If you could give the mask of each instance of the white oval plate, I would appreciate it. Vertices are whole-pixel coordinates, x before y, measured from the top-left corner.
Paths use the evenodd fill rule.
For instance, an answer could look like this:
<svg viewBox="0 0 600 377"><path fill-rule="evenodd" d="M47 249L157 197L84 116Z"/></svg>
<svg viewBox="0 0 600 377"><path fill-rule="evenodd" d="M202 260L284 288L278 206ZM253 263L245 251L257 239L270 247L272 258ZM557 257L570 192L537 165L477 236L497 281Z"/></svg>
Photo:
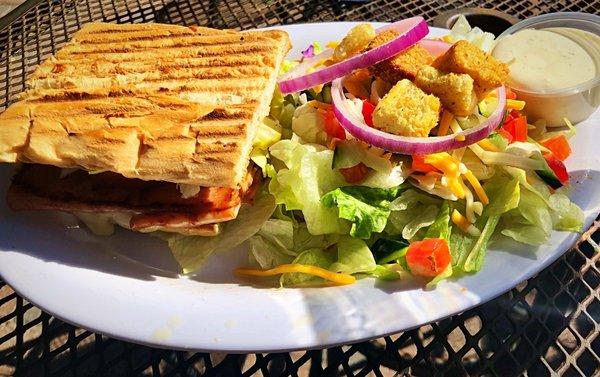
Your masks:
<svg viewBox="0 0 600 377"><path fill-rule="evenodd" d="M112 237L97 237L78 227L70 216L50 213L11 213L3 203L0 208L0 275L19 293L49 313L78 326L129 341L168 348L227 352L278 351L322 347L359 341L412 328L465 310L497 296L543 269L575 243L579 234L555 232L547 244L536 249L508 241L492 244L481 273L456 280L443 282L434 290L424 291L421 285L410 281L387 283L365 279L352 286L302 289L280 289L251 287L233 277L231 271L247 261L246 249L242 247L228 252L213 255L194 279L177 276L178 267L165 244L150 236L120 230ZM600 158L596 140L600 115L597 111L593 118L578 126L578 135L574 138L573 153L567 164L573 176L573 200L585 210L587 230L600 209ZM325 43L342 37L354 23L324 23L282 27L289 32L295 47L290 56L298 56L300 50L315 40ZM0 195L6 191L13 169L3 165L0 169ZM436 36L444 32L440 29L432 31Z"/></svg>

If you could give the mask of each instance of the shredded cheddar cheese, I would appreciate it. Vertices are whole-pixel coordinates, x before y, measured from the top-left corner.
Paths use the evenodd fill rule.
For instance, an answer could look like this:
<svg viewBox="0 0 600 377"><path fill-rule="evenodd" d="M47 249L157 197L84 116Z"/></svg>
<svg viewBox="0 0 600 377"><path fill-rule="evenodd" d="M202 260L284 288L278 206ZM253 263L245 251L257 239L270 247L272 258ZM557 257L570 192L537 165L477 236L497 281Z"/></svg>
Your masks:
<svg viewBox="0 0 600 377"><path fill-rule="evenodd" d="M458 210L454 209L452 213L451 218L452 222L456 225L464 232L476 237L482 233L474 225L469 222L467 218L462 215Z"/></svg>
<svg viewBox="0 0 600 377"><path fill-rule="evenodd" d="M445 152L429 154L424 157L424 162L430 164L443 173L441 180L442 185L446 186L454 195L460 199L464 199L466 194L464 183L461 176L463 176L469 181L481 203L485 205L489 203L489 198L480 183L471 171L455 157Z"/></svg>
<svg viewBox="0 0 600 377"><path fill-rule="evenodd" d="M470 170L467 170L464 174L464 175L470 183L481 202L485 205L489 204L489 199L485 191L478 180Z"/></svg>
<svg viewBox="0 0 600 377"><path fill-rule="evenodd" d="M524 109L525 105L525 101L516 100L508 99L507 102L507 109L522 110Z"/></svg>
<svg viewBox="0 0 600 377"><path fill-rule="evenodd" d="M330 49L334 49L338 46L340 42L336 41L330 41L326 43L326 47Z"/></svg>
<svg viewBox="0 0 600 377"><path fill-rule="evenodd" d="M450 123L452 122L454 115L445 109L444 111L441 118L440 123L437 134L439 136L444 136L447 134L450 127Z"/></svg>
<svg viewBox="0 0 600 377"><path fill-rule="evenodd" d="M444 151L440 153L425 155L424 162L429 164L442 171L444 175L442 181L443 184L457 197L461 199L465 198L465 194L461 177L460 168L460 162Z"/></svg>
<svg viewBox="0 0 600 377"><path fill-rule="evenodd" d="M500 152L500 149L495 145L488 139L481 139L477 144L482 148L487 151L496 152Z"/></svg>
<svg viewBox="0 0 600 377"><path fill-rule="evenodd" d="M309 265L297 264L284 264L274 268L265 270L261 269L243 268L238 268L234 271L236 275L243 276L266 277L278 275L286 273L303 273L319 277L338 285L344 285L353 284L357 279L353 276L348 274L332 272L328 270L318 267Z"/></svg>

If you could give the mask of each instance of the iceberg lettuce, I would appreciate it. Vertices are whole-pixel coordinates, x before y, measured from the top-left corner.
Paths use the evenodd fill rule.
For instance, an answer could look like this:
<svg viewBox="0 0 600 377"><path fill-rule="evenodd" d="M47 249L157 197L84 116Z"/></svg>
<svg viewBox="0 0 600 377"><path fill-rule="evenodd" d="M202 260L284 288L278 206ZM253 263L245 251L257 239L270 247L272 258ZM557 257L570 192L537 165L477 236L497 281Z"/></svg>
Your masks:
<svg viewBox="0 0 600 377"><path fill-rule="evenodd" d="M332 264L329 269L336 272L341 272L350 274L361 273L369 273L375 271L376 265L373 255L367 245L363 240L346 236L342 236L337 245L337 261Z"/></svg>
<svg viewBox="0 0 600 377"><path fill-rule="evenodd" d="M284 204L287 210L301 210L308 229L311 234L316 235L334 233L346 234L350 227L346 221L339 218L336 208L327 208L320 200L323 195L343 185L345 181L339 172L331 168L333 152L319 145L309 144L302 144L294 140L283 140L271 146L270 151L272 156L280 161L284 165L270 181L269 190L276 198L277 204Z"/></svg>
<svg viewBox="0 0 600 377"><path fill-rule="evenodd" d="M294 259L292 263L297 264L311 265L326 269L330 269L330 267L335 260L336 256L334 252L316 248L307 250L301 253ZM284 273L280 278L280 282L281 286L301 286L321 284L326 281L322 279L312 275L300 273Z"/></svg>
<svg viewBox="0 0 600 377"><path fill-rule="evenodd" d="M276 207L273 196L265 193L260 193L255 200L254 205L242 205L237 218L222 225L222 231L217 235L212 237L194 236L190 236L179 234L174 234L161 232L155 235L167 241L168 245L172 252L175 258L182 268L183 273L189 273L198 269L211 253L217 250L221 251L225 251L237 246L248 239L259 231L266 221L268 221Z"/></svg>
<svg viewBox="0 0 600 377"><path fill-rule="evenodd" d="M379 233L384 230L390 213L390 202L396 198L400 189L399 188L383 189L360 186L344 186L336 189L326 194L322 197L321 201L327 208L337 207L339 212L339 217L353 222L350 231L350 235L359 238L370 238L373 232Z"/></svg>
<svg viewBox="0 0 600 377"><path fill-rule="evenodd" d="M292 129L294 133L308 143L326 144L328 139L328 135L325 131L325 117L321 111L307 104L304 104L296 109L293 115L292 122Z"/></svg>
<svg viewBox="0 0 600 377"><path fill-rule="evenodd" d="M388 224L385 229L386 233L394 235L398 234L402 234L404 239L409 239L416 234L419 229L429 226L433 223L443 200L440 199L415 189L407 189L400 194L390 205L391 212L388 220Z"/></svg>

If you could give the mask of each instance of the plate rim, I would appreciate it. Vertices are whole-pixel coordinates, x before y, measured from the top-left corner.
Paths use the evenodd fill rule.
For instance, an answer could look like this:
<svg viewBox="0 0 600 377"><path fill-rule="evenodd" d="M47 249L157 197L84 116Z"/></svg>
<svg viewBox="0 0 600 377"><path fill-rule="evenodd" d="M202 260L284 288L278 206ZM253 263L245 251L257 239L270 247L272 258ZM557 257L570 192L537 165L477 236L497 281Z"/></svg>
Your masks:
<svg viewBox="0 0 600 377"><path fill-rule="evenodd" d="M575 245L580 235L589 230L596 216L590 220L588 217L584 232L568 234L561 242L570 245L558 252L554 252L551 256L528 271L514 283L503 284L502 288L477 297L478 301L466 307L447 311L435 320L422 322L411 327L380 332L376 335L368 335L338 342L321 342L308 345L300 345L285 347L245 348L235 349L224 344L213 344L209 347L183 346L163 341L154 341L150 339L134 338L109 331L101 330L96 326L88 326L77 320L71 320L51 309L45 305L40 305L36 299L31 300L23 293L20 284L14 284L6 279L0 268L0 276L16 293L47 313L67 323L93 332L105 334L113 338L133 343L154 347L167 347L174 350L209 352L244 353L253 352L285 352L297 350L305 350L316 349L344 344L352 344L416 328L428 323L439 321L482 304L502 295L524 281L544 270L562 256ZM296 27L333 24L357 24L362 22L354 22L344 21L342 22L323 22L283 25L269 27L269 29L277 28ZM445 29L431 27L430 30L443 32ZM376 25L382 25L388 23L372 23ZM1 254L7 250L0 250Z"/></svg>

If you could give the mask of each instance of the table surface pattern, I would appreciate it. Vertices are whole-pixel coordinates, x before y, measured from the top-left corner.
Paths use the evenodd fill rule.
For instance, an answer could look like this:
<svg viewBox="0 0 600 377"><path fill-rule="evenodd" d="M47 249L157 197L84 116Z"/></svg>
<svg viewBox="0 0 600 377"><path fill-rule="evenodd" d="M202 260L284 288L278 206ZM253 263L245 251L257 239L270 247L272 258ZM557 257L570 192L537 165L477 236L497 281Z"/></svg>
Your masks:
<svg viewBox="0 0 600 377"><path fill-rule="evenodd" d="M537 276L490 302L453 317L409 331L363 343L327 349L286 353L236 355L184 352L152 348L119 341L69 325L45 313L15 293L0 278L0 376L20 375L29 376L115 376L138 375L176 376L214 375L316 376L472 375L591 376L600 374L600 252L600 221L596 222L569 252ZM437 15L465 7L492 8L519 19L555 11L580 11L599 14L600 0L523 1L507 0L411 0L344 1L330 0L315 2L309 0L161 1L145 0L123 1L78 1L30 0L16 11L9 13L23 0L0 0L0 43L0 111L23 89L25 78L39 62L60 47L81 24L94 20L113 22L162 22L223 28L243 29L293 23L344 20L389 21L420 14L432 22Z"/></svg>

